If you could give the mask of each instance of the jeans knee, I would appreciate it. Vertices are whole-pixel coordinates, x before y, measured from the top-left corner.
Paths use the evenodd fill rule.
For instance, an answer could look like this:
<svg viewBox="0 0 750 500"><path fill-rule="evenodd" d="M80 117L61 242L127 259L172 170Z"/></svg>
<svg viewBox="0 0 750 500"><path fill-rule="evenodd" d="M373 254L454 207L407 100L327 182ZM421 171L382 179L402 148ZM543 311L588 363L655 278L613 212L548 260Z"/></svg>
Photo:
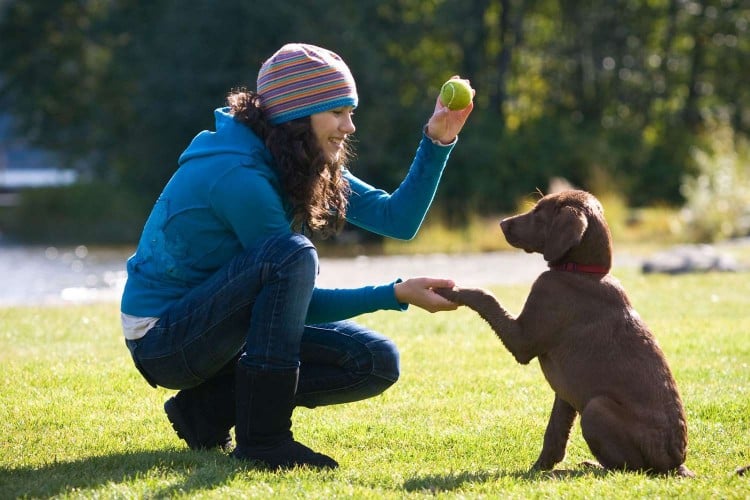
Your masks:
<svg viewBox="0 0 750 500"><path fill-rule="evenodd" d="M281 235L274 238L274 244L280 247L287 256L292 256L300 252L304 259L309 259L317 264L317 252L313 243L304 235L297 233L288 233L290 234Z"/></svg>
<svg viewBox="0 0 750 500"><path fill-rule="evenodd" d="M288 270L289 274L306 277L314 281L318 271L318 257L316 248L310 240L303 235L296 233L291 233L278 236L269 241L269 245L273 249L268 252L275 254L273 261L280 263L282 268Z"/></svg>
<svg viewBox="0 0 750 500"><path fill-rule="evenodd" d="M400 354L395 343L389 339L382 339L377 342L377 346L373 351L373 362L372 373L374 376L389 382L389 386L395 383L399 379L400 373Z"/></svg>
<svg viewBox="0 0 750 500"><path fill-rule="evenodd" d="M361 390L360 398L373 397L383 393L398 381L400 374L400 360L398 350L393 342L389 340L385 340L378 343L377 350L373 352L372 363L373 361L372 370Z"/></svg>

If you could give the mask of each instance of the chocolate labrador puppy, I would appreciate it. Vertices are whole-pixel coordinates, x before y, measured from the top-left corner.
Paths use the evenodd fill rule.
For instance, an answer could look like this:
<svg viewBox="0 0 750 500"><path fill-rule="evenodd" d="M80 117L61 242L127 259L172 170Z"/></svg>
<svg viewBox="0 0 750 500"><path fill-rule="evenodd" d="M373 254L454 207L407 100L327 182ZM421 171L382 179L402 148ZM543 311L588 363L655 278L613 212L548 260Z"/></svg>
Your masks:
<svg viewBox="0 0 750 500"><path fill-rule="evenodd" d="M578 413L584 438L594 456L605 469L630 470L675 474L690 477L694 475L685 465L687 438L686 418L677 386L662 352L649 329L632 306L621 284L609 274L612 261L611 236L600 204L594 196L584 191L570 190L542 197L531 211L502 220L500 224L506 239L513 247L542 254L550 268L535 281L521 313L514 319L489 292L479 289L441 289L435 290L450 300L474 309L489 324L505 346L520 364L526 364L536 357L547 380L556 394L540 455L533 466L534 470L550 470L563 459L571 428Z"/></svg>

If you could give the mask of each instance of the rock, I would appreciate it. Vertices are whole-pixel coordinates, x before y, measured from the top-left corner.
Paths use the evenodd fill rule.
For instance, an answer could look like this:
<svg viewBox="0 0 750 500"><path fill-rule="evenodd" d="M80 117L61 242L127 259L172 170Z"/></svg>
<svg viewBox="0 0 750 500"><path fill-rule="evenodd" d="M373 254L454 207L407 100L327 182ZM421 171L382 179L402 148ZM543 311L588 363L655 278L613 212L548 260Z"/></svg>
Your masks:
<svg viewBox="0 0 750 500"><path fill-rule="evenodd" d="M641 267L642 273L658 273L677 274L716 271L721 272L735 272L739 270L739 266L736 260L731 256L720 252L713 246L705 244L698 245L683 245L674 247L666 251L658 253L642 263Z"/></svg>

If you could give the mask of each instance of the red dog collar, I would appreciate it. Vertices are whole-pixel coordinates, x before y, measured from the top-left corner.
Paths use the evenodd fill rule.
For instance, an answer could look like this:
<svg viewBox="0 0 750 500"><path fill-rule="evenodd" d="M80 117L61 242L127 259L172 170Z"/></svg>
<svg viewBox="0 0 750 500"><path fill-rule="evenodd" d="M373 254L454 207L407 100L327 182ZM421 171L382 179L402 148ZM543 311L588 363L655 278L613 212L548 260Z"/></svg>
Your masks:
<svg viewBox="0 0 750 500"><path fill-rule="evenodd" d="M575 272L589 273L596 274L606 274L609 272L609 268L603 266L579 264L571 262L565 262L567 263L555 264L550 264L549 267L554 270L562 271Z"/></svg>

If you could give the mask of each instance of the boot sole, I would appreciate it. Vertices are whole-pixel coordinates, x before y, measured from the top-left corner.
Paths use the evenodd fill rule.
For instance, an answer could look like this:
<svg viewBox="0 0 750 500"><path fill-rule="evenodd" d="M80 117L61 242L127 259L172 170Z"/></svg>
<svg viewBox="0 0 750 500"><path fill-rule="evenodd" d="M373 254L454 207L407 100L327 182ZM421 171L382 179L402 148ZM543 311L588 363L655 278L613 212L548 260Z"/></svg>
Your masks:
<svg viewBox="0 0 750 500"><path fill-rule="evenodd" d="M243 461L253 463L260 468L274 470L291 469L297 467L307 467L315 469L335 469L339 467L338 462L330 457L321 453L315 452L309 448L295 441L289 440L289 442L268 446L244 446L238 445L230 455L234 458Z"/></svg>

